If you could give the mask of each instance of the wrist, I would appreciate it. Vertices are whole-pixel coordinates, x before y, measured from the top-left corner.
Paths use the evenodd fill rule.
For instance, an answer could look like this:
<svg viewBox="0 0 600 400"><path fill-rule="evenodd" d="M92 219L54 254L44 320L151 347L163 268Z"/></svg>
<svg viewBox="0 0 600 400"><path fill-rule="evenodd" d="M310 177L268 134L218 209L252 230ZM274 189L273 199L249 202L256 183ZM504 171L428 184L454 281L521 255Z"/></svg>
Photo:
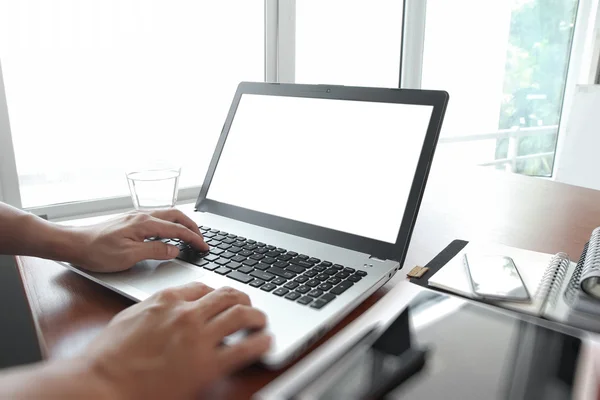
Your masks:
<svg viewBox="0 0 600 400"><path fill-rule="evenodd" d="M83 261L83 250L85 246L85 240L83 236L79 234L78 228L60 225L43 220L31 214L31 225L40 225L32 228L37 229L40 234L41 243L39 243L40 254L38 256L59 261L63 261L72 263L76 265Z"/></svg>
<svg viewBox="0 0 600 400"><path fill-rule="evenodd" d="M68 361L76 370L73 376L79 376L86 389L87 395L89 398L96 399L114 399L118 400L127 398L124 392L119 388L117 384L110 379L110 377L103 368L101 364L88 357Z"/></svg>

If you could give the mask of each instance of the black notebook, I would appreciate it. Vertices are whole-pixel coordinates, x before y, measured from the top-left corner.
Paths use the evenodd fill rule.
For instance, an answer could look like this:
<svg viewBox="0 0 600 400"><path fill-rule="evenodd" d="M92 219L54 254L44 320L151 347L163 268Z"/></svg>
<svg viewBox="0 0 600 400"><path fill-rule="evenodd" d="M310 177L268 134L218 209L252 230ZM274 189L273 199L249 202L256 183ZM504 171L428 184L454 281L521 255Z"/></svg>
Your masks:
<svg viewBox="0 0 600 400"><path fill-rule="evenodd" d="M589 242L585 246L577 262L572 261L566 253L547 254L498 245L488 245L458 240L454 241L428 264L429 271L420 278L412 278L410 282L423 286L473 299L504 308L589 330L600 332L600 227L593 232ZM532 300L528 303L482 300L473 294L469 285L464 264L464 254L474 251L508 256L513 258L527 288L532 295Z"/></svg>

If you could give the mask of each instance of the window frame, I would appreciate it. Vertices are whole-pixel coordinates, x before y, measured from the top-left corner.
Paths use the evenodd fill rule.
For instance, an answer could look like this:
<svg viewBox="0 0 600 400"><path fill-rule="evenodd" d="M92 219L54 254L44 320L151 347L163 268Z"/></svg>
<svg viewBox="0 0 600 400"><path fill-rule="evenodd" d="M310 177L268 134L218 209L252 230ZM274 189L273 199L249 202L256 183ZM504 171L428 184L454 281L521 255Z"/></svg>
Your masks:
<svg viewBox="0 0 600 400"><path fill-rule="evenodd" d="M568 112L576 83L600 83L600 0L579 0L562 109L561 120L568 118ZM266 82L283 82L290 83L295 81L296 0L264 0L265 29L264 40L265 51L264 68L264 78ZM427 0L403 0L402 44L399 74L399 87L419 89L421 85ZM7 104L0 60L0 201L22 208L17 167L10 126ZM25 209L39 215L47 215L49 219L65 218L91 214L103 213L131 208L131 201L129 195L111 198L91 200L29 208ZM180 202L189 202L196 199L200 189L200 185L181 189L178 197ZM565 124L560 124L553 171L557 168L563 146Z"/></svg>
<svg viewBox="0 0 600 400"><path fill-rule="evenodd" d="M0 60L0 200L15 207L22 208L19 180L9 118L7 102ZM116 197L80 201L25 208L25 210L38 215L43 215L51 220L65 219L90 215L96 215L132 209L131 196L125 195ZM264 66L264 79L268 82L278 82L279 54L282 44L279 40L280 20L280 13L286 10L283 0L264 0L265 31L264 40L265 53ZM178 203L188 203L196 200L200 189L200 185L181 188L178 197Z"/></svg>

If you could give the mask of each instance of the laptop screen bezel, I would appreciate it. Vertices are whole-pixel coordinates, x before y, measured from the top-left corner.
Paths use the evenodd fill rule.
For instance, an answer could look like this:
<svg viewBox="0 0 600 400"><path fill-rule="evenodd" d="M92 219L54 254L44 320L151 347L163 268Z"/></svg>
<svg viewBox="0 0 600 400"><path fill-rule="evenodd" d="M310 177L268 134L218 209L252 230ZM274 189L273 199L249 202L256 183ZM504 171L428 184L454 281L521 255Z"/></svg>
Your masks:
<svg viewBox="0 0 600 400"><path fill-rule="evenodd" d="M242 82L238 86L195 206L196 211L214 214L290 234L368 254L377 258L395 260L402 265L406 254L422 198L442 123L449 96L443 91L354 87L342 86ZM390 243L273 215L268 214L206 198L216 169L241 98L245 94L359 101L422 105L434 106L432 112L406 205L405 210L395 243Z"/></svg>

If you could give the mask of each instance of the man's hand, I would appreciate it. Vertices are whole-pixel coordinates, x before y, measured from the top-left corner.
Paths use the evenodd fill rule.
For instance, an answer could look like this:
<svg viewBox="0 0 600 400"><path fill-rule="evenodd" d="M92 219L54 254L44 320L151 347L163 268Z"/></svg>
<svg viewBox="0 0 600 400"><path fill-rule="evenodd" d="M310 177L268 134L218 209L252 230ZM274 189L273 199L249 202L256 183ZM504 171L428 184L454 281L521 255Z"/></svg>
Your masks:
<svg viewBox="0 0 600 400"><path fill-rule="evenodd" d="M200 283L192 283L187 285L163 291L131 307L117 315L89 348L86 356L92 363L92 371L111 386L116 398L145 398L168 399L191 398L215 380L257 360L270 347L270 336L256 331L265 327L266 315L251 306L248 296L231 288L212 289ZM229 346L223 345L223 338L245 328L254 332L240 342Z"/></svg>
<svg viewBox="0 0 600 400"><path fill-rule="evenodd" d="M74 263L88 270L98 272L115 272L125 270L133 266L137 262L148 259L163 260L173 259L178 255L179 249L175 246L165 244L159 241L144 241L151 237L169 238L177 238L189 243L200 251L208 251L208 246L205 242L196 224L181 211L174 209L169 209L146 213L132 213L101 224L76 229L78 247Z"/></svg>
<svg viewBox="0 0 600 400"><path fill-rule="evenodd" d="M266 321L264 314L250 306L249 298L245 294L229 288L223 288L215 291L197 282L176 288L171 288L129 308L116 316L80 357L50 361L31 366L5 370L0 375L0 398L21 399L55 398L60 399L100 398L115 399L187 399L195 397L216 380L259 359L270 347L270 337L258 330L264 328ZM239 342L230 346L223 345L223 338L235 332L248 329L254 332Z"/></svg>

